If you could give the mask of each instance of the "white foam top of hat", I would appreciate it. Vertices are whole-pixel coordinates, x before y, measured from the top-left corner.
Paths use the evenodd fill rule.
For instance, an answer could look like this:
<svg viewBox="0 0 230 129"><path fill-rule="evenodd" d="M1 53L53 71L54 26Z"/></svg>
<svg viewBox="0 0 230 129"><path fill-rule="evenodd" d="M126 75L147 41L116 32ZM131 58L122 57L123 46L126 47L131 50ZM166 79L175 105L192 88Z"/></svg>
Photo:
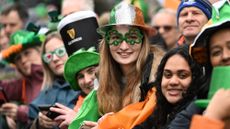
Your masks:
<svg viewBox="0 0 230 129"><path fill-rule="evenodd" d="M68 24L73 22L83 20L81 19L86 19L91 17L95 17L96 19L96 14L92 11L79 11L68 15L61 20L58 25L58 28L57 26L59 33L60 31L60 30Z"/></svg>

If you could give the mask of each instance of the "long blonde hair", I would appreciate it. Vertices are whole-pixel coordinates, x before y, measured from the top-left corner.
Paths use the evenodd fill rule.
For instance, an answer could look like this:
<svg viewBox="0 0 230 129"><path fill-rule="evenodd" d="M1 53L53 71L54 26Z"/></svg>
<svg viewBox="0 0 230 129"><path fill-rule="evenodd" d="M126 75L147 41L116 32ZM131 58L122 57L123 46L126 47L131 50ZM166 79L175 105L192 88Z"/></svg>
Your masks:
<svg viewBox="0 0 230 129"><path fill-rule="evenodd" d="M132 103L137 102L139 101L141 92L139 88L141 80L142 75L143 67L146 61L147 57L150 52L150 44L147 38L147 34L144 34L144 37L141 50L134 66L130 73L125 77L127 80L125 86L121 86L122 78L123 77L121 69L119 64L115 61L111 55L109 48L109 45L105 43L105 40L102 40L99 47L100 56L99 71L99 83L100 85L97 94L98 99L99 111L102 115L103 114L110 112L116 112L123 108L125 106Z"/></svg>
<svg viewBox="0 0 230 129"><path fill-rule="evenodd" d="M41 90L46 89L52 86L54 81L54 76L55 76L53 72L50 68L48 64L44 62L43 58L42 61L43 69L44 77ZM41 58L42 56L42 55L46 53L45 47L47 42L53 38L57 38L61 40L62 40L60 35L56 32L51 32L53 33L48 34L46 38L46 39L42 45L42 50L41 55L42 53Z"/></svg>

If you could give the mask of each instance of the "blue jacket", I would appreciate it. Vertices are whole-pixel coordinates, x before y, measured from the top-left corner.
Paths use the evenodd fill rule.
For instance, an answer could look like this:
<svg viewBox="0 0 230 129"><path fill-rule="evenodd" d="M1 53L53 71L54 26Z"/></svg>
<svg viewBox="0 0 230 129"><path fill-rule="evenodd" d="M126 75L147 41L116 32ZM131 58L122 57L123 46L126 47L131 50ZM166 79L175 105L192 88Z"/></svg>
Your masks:
<svg viewBox="0 0 230 129"><path fill-rule="evenodd" d="M48 89L46 89L40 92L39 96L33 101L32 102L29 106L29 117L32 121L33 120L38 116L39 109L38 106L43 105L52 105L56 103L57 102L62 104L70 108L72 108L74 107L78 97L80 94L80 92L79 91L75 91L71 89L69 84L63 80L61 79L56 79L53 84L53 86Z"/></svg>

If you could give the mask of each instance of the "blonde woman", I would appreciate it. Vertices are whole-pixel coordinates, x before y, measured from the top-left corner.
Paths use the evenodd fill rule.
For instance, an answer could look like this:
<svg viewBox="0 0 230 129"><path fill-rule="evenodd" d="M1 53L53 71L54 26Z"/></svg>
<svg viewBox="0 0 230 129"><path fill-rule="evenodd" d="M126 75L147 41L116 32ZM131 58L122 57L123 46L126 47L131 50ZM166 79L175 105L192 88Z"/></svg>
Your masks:
<svg viewBox="0 0 230 129"><path fill-rule="evenodd" d="M42 86L42 90L38 97L30 104L29 111L29 116L31 120L35 120L33 124L37 126L33 126L30 128L53 128L58 126L58 122L57 124L53 119L48 117L46 113L48 113L47 112L39 110L39 106L49 106L53 105L58 102L70 108L73 108L77 100L79 93L71 89L70 84L66 82L63 75L64 73L64 65L68 57L65 49L64 44L59 34L55 32L53 32L48 35L45 41L42 45L42 61L44 69L44 80Z"/></svg>

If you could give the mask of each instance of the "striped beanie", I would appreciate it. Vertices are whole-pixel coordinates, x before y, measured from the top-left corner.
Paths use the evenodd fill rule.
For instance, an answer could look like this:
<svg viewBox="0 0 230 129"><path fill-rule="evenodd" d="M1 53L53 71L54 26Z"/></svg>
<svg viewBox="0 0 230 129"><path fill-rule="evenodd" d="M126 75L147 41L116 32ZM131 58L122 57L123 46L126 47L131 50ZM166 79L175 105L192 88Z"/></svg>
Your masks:
<svg viewBox="0 0 230 129"><path fill-rule="evenodd" d="M178 7L177 12L177 22L180 14L180 12L184 9L182 8L189 7L196 7L200 9L207 17L209 19L211 18L212 12L212 4L207 0L182 0Z"/></svg>

